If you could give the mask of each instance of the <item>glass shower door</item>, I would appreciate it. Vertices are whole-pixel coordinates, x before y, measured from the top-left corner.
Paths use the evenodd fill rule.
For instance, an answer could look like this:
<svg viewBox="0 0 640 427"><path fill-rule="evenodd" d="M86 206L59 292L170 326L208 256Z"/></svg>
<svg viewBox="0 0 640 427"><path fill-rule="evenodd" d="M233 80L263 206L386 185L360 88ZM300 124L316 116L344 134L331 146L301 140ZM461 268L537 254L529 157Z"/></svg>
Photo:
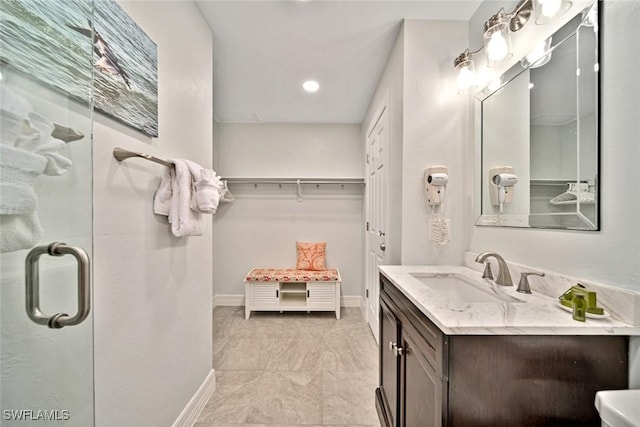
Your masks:
<svg viewBox="0 0 640 427"><path fill-rule="evenodd" d="M90 262L92 254L92 104L93 48L91 38L75 38L65 24L87 24L92 14L92 2L87 0L59 0L55 2L31 0L3 0L0 5L0 359L0 426L48 425L89 427L94 425L94 399L92 291Z"/></svg>

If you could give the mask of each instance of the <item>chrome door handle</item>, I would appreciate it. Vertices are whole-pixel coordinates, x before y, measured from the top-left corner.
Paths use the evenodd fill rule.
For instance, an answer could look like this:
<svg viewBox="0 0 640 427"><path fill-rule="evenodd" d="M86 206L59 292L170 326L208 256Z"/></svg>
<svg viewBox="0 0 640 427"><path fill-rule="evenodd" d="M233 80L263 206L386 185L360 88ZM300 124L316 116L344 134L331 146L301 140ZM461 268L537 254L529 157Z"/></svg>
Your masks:
<svg viewBox="0 0 640 427"><path fill-rule="evenodd" d="M47 246L45 245L33 248L28 254L25 261L26 291L26 309L28 317L37 324L45 325L51 328L60 328L79 324L86 319L90 311L91 296L90 291L90 264L89 257L85 251L79 247L66 245L65 243L54 242ZM60 313L50 316L43 314L40 308L39 293L39 257L44 254L57 257L69 254L75 258L78 264L77 275L77 293L78 309L76 315L70 316L65 313Z"/></svg>
<svg viewBox="0 0 640 427"><path fill-rule="evenodd" d="M380 250L384 251L386 250L386 246L385 243L381 243L380 246Z"/></svg>

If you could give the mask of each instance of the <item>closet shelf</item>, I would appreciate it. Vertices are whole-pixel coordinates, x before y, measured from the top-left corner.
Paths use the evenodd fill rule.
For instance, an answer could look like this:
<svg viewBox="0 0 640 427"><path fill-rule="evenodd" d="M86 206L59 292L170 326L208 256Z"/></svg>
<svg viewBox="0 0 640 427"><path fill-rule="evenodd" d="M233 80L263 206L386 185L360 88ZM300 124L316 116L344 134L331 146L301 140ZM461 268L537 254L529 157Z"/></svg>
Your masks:
<svg viewBox="0 0 640 427"><path fill-rule="evenodd" d="M569 183L578 182L574 179L530 179L530 185L543 186L565 186ZM580 183L588 183L588 180L581 180Z"/></svg>
<svg viewBox="0 0 640 427"><path fill-rule="evenodd" d="M223 177L222 179L227 181L228 184L357 184L364 185L364 178L287 178L265 177Z"/></svg>

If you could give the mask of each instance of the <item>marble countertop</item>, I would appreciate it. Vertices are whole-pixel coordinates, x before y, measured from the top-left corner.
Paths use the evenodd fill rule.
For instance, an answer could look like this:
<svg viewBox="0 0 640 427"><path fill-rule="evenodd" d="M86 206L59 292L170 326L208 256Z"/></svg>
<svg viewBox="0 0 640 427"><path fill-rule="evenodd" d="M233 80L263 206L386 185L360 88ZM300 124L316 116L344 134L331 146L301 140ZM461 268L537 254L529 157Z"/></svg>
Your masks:
<svg viewBox="0 0 640 427"><path fill-rule="evenodd" d="M571 312L562 308L557 299L540 293L526 294L517 292L517 283L508 287L495 285L491 280L481 278L481 272L462 266L380 266L379 270L412 302L434 323L446 334L455 335L640 335L640 327L619 320L614 312L607 317L597 318L587 318L586 323L573 320ZM506 301L486 302L463 302L449 299L416 278L411 273L422 275L452 275L476 286L486 292L493 294Z"/></svg>

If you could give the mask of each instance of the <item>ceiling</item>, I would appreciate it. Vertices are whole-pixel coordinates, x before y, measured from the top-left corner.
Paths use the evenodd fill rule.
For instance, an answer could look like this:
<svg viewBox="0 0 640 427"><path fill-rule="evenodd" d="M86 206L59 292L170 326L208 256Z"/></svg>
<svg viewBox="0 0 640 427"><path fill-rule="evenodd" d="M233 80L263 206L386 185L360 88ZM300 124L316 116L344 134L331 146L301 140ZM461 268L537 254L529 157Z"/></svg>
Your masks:
<svg viewBox="0 0 640 427"><path fill-rule="evenodd" d="M230 122L313 123L361 123L404 18L438 20L469 20L482 0L407 1L327 0L287 1L195 0L211 28L214 36L214 114L217 121ZM308 79L318 80L321 88L315 94L302 91L302 83ZM461 52L467 46L460 46Z"/></svg>

